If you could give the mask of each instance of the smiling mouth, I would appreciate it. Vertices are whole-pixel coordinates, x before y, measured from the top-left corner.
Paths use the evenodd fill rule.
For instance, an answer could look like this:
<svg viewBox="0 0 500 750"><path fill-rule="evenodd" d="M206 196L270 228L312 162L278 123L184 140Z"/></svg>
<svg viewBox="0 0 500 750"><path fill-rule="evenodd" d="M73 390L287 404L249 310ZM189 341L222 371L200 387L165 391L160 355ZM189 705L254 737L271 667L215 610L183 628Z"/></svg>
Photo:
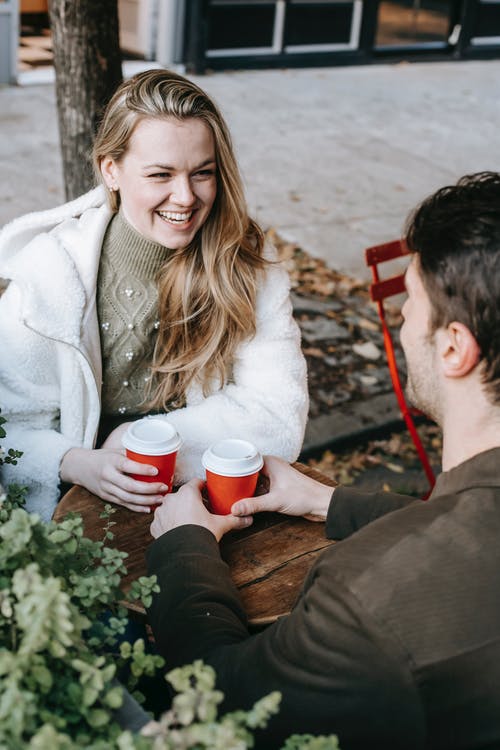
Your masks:
<svg viewBox="0 0 500 750"><path fill-rule="evenodd" d="M161 219L170 224L175 225L180 225L188 223L193 215L193 211L185 212L156 211Z"/></svg>

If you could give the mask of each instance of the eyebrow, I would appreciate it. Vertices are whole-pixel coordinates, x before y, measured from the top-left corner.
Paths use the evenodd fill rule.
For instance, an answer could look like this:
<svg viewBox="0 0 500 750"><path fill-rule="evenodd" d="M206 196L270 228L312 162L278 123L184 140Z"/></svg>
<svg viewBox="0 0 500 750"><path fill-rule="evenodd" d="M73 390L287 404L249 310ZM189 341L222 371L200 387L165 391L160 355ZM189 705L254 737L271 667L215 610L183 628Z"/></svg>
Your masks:
<svg viewBox="0 0 500 750"><path fill-rule="evenodd" d="M153 168L168 171L175 171L175 168L176 167L164 164L154 163L153 164L145 165L143 169L149 169ZM200 164L195 167L192 171L198 170L210 164L216 164L215 158L208 158Z"/></svg>

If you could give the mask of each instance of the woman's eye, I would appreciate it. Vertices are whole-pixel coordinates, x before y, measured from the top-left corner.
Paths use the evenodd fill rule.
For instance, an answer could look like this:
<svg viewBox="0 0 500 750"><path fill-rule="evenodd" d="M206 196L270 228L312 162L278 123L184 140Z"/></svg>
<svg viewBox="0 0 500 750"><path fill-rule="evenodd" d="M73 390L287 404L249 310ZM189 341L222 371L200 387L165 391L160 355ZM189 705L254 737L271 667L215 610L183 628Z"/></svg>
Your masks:
<svg viewBox="0 0 500 750"><path fill-rule="evenodd" d="M149 178L158 179L166 179L170 177L170 174L167 172L159 172L148 175Z"/></svg>
<svg viewBox="0 0 500 750"><path fill-rule="evenodd" d="M195 173L195 177L203 179L206 179L214 176L215 172L213 169L207 169L205 170L201 170Z"/></svg>

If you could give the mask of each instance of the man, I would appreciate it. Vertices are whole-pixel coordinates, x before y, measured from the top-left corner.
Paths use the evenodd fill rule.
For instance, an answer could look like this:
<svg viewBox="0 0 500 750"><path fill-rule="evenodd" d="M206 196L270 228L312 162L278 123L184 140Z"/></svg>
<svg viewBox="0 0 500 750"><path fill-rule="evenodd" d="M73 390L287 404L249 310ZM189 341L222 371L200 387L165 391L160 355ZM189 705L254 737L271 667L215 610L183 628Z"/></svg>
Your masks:
<svg viewBox="0 0 500 750"><path fill-rule="evenodd" d="M291 732L337 733L342 749L500 748L500 173L471 175L429 197L415 212L407 227L407 242L414 253L406 275L408 298L404 305L401 339L408 366L408 393L414 404L438 421L443 431L443 470L428 502L388 493L369 494L338 486L334 491L298 473L279 459L267 458L270 494L234 503L230 517L210 516L201 501L199 481L190 482L157 511L150 531L157 539L148 551L150 573L157 574L161 590L149 611L157 645L171 666L202 658L217 670L219 688L226 694L225 708L245 708L272 689L282 691L282 709L256 743L259 748L277 748ZM326 536L344 541L329 547L313 566L292 613L257 635L249 635L238 597L216 543L226 531L249 525L253 513L270 510L326 521Z"/></svg>

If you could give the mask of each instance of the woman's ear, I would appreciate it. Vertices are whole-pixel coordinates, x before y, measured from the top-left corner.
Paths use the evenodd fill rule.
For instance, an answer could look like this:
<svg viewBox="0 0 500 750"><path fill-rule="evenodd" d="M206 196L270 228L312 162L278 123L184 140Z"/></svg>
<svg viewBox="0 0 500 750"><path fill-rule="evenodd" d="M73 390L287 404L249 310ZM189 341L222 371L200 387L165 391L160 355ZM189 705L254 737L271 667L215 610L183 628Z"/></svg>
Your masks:
<svg viewBox="0 0 500 750"><path fill-rule="evenodd" d="M111 191L118 190L118 185L116 181L116 163L113 158L106 156L101 160L100 165L100 170L107 188Z"/></svg>
<svg viewBox="0 0 500 750"><path fill-rule="evenodd" d="M456 378L463 377L469 374L479 362L480 358L480 350L476 340L468 327L461 323L453 320L442 333L441 340L441 357L444 375L451 378Z"/></svg>

